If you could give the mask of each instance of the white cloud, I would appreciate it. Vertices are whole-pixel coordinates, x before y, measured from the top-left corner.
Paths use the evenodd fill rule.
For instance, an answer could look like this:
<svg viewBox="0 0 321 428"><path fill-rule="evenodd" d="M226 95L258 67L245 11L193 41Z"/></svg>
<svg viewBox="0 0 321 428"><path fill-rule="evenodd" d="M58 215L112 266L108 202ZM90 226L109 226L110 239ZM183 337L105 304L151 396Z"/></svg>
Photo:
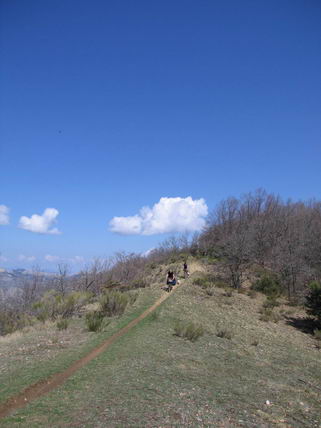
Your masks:
<svg viewBox="0 0 321 428"><path fill-rule="evenodd" d="M0 255L0 262L4 262L4 263L8 261L9 259L7 257Z"/></svg>
<svg viewBox="0 0 321 428"><path fill-rule="evenodd" d="M48 262L52 263L56 263L61 262L59 263L81 264L85 262L85 259L81 256L76 256L68 258L66 258L54 255L52 255L48 254L44 256L44 259Z"/></svg>
<svg viewBox="0 0 321 428"><path fill-rule="evenodd" d="M4 205L0 205L0 225L5 225L9 224L9 209L8 207Z"/></svg>
<svg viewBox="0 0 321 428"><path fill-rule="evenodd" d="M71 263L80 264L84 263L85 261L84 257L80 256L75 256L69 259L69 260Z"/></svg>
<svg viewBox="0 0 321 428"><path fill-rule="evenodd" d="M61 260L62 259L58 256L52 255L47 254L49 255L45 255L44 258L46 261L54 263L55 262L57 262Z"/></svg>
<svg viewBox="0 0 321 428"><path fill-rule="evenodd" d="M59 212L56 208L46 208L42 215L34 214L29 218L25 216L21 216L18 226L23 229L33 232L43 234L60 234L61 232L56 228L51 228L56 221L56 217L58 216Z"/></svg>
<svg viewBox="0 0 321 428"><path fill-rule="evenodd" d="M148 207L143 207L137 215L125 217L114 217L109 223L111 231L121 234L128 235L134 234L149 235L164 233L169 233L191 231L199 231L205 226L205 218L208 213L208 208L204 199L193 200L191 197L182 198L178 197L174 198L163 197L152 208Z"/></svg>
<svg viewBox="0 0 321 428"><path fill-rule="evenodd" d="M36 257L34 256L27 256L22 254L18 256L18 258L20 261L31 262L36 260Z"/></svg>

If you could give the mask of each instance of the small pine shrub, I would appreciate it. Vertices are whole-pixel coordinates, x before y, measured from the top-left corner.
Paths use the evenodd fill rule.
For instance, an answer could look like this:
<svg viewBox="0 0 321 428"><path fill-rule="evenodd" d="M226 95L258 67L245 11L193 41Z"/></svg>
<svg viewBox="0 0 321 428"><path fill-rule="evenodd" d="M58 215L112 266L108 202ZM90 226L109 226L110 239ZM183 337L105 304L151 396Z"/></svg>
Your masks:
<svg viewBox="0 0 321 428"><path fill-rule="evenodd" d="M216 287L224 289L229 288L228 284L223 281L219 280L217 281L215 281L215 285Z"/></svg>
<svg viewBox="0 0 321 428"><path fill-rule="evenodd" d="M100 305L101 311L103 315L109 317L123 314L127 306L131 300L131 296L127 293L122 293L118 291L111 291L102 295L100 301Z"/></svg>
<svg viewBox="0 0 321 428"><path fill-rule="evenodd" d="M206 294L209 296L213 296L215 293L215 287L210 287L206 289Z"/></svg>
<svg viewBox="0 0 321 428"><path fill-rule="evenodd" d="M57 329L60 330L66 330L68 327L69 322L68 321L66 318L61 318L63 319L58 320L56 324Z"/></svg>
<svg viewBox="0 0 321 428"><path fill-rule="evenodd" d="M92 297L92 294L88 292L73 292L68 294L64 296L58 293L54 290L50 290L42 296L42 298L37 302L32 307L34 314L38 320L44 322L49 319L55 320L59 317L65 318L69 318L73 316L80 308L89 302Z"/></svg>
<svg viewBox="0 0 321 428"><path fill-rule="evenodd" d="M179 337L188 339L189 340L193 342L194 342L200 337L204 334L204 328L200 325L194 324L193 322L179 321L175 324L174 329L174 334Z"/></svg>
<svg viewBox="0 0 321 428"><path fill-rule="evenodd" d="M254 289L250 289L247 294L249 297L253 299L256 298L257 294L257 293Z"/></svg>
<svg viewBox="0 0 321 428"><path fill-rule="evenodd" d="M289 297L288 305L294 307L298 306L300 305L300 301L298 297L294 296L293 295L290 299Z"/></svg>
<svg viewBox="0 0 321 428"><path fill-rule="evenodd" d="M219 330L218 330L216 334L217 337L224 338L230 340L231 340L232 336L232 334L229 330L223 329Z"/></svg>
<svg viewBox="0 0 321 428"><path fill-rule="evenodd" d="M102 313L98 311L94 311L86 314L86 321L85 319L86 325L89 331L96 332L100 330L101 329L104 317Z"/></svg>
<svg viewBox="0 0 321 428"><path fill-rule="evenodd" d="M233 297L233 292L231 290L227 290L224 294L224 296L229 297Z"/></svg>
<svg viewBox="0 0 321 428"><path fill-rule="evenodd" d="M259 291L268 296L272 296L277 297L281 294L281 287L278 281L274 278L270 276L265 275L260 279L255 282L256 283L252 285L252 289L256 291Z"/></svg>
<svg viewBox="0 0 321 428"><path fill-rule="evenodd" d="M264 303L263 304L263 308L269 308L273 309L275 307L279 306L280 304L277 300L275 296L267 296L267 297Z"/></svg>
<svg viewBox="0 0 321 428"><path fill-rule="evenodd" d="M305 305L307 309L307 313L317 318L318 322L321 323L321 284L316 281L314 281L309 284L309 289L310 289L309 293L306 297L306 300Z"/></svg>
<svg viewBox="0 0 321 428"><path fill-rule="evenodd" d="M210 274L203 274L203 275L193 278L193 284L198 286L204 289L211 288L215 285L216 285L215 282L216 278L214 275Z"/></svg>
<svg viewBox="0 0 321 428"><path fill-rule="evenodd" d="M0 313L0 336L10 334L31 324L32 320L27 314L11 309L3 309Z"/></svg>
<svg viewBox="0 0 321 428"><path fill-rule="evenodd" d="M277 323L281 318L280 314L277 313L272 310L274 309L268 308L263 308L263 310L261 312L260 320L266 322L272 322Z"/></svg>
<svg viewBox="0 0 321 428"><path fill-rule="evenodd" d="M160 315L160 311L158 310L154 311L150 314L150 320L155 321L159 319Z"/></svg>
<svg viewBox="0 0 321 428"><path fill-rule="evenodd" d="M146 279L139 279L132 281L130 284L130 289L146 288L148 285L148 281L147 283Z"/></svg>
<svg viewBox="0 0 321 428"><path fill-rule="evenodd" d="M317 341L321 341L321 330L319 329L315 329L314 332L314 337Z"/></svg>

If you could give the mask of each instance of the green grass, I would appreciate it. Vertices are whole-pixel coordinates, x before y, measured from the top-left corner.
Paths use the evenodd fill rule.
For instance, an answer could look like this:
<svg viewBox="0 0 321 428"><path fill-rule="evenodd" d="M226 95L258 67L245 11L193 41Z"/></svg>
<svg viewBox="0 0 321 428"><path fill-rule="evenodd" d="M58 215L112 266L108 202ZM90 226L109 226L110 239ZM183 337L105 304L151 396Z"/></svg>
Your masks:
<svg viewBox="0 0 321 428"><path fill-rule="evenodd" d="M252 299L244 295L236 295L232 306L222 304L223 295L208 296L198 287L183 285L158 309L157 316L149 316L113 344L108 350L77 372L56 390L34 402L2 421L2 427L26 426L31 427L53 426L57 427L76 426L86 427L163 426L222 426L253 427L264 426L319 427L321 423L320 408L321 364L321 352L312 347L314 339L281 321L279 324L259 322L262 299ZM205 326L206 334L196 342L181 340L173 335L173 324L181 319ZM233 333L230 340L223 340L215 334L225 328ZM272 403L269 407L265 404L267 399ZM129 320L121 319L124 326ZM133 312L127 318L135 317ZM122 327L114 324L114 329Z"/></svg>
<svg viewBox="0 0 321 428"><path fill-rule="evenodd" d="M132 320L138 316L155 301L156 297L161 293L157 290L148 290L142 293L135 304L127 310L121 318L114 317L105 329L98 333L88 332L84 319L75 319L71 321L67 330L59 332L54 324L46 328L42 324L16 337L0 340L0 368L1 372L0 393L0 402L4 402L8 398L30 385L42 380L55 373L60 372L69 367L72 363L85 355L114 333L126 325Z"/></svg>

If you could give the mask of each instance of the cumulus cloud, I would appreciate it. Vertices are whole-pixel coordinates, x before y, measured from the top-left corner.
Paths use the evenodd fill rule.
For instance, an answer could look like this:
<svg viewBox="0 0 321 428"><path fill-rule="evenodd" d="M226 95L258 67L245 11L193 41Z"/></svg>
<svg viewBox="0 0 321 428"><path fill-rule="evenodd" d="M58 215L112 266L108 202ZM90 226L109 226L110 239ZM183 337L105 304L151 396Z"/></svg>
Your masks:
<svg viewBox="0 0 321 428"><path fill-rule="evenodd" d="M52 228L53 224L56 222L56 218L60 212L54 208L46 208L42 215L35 214L30 217L22 216L20 219L18 226L23 229L33 232L43 234L60 234L61 232L56 228Z"/></svg>
<svg viewBox="0 0 321 428"><path fill-rule="evenodd" d="M69 259L69 260L71 263L80 264L84 263L85 261L84 257L80 256L75 256Z"/></svg>
<svg viewBox="0 0 321 428"><path fill-rule="evenodd" d="M62 263L81 264L85 262L85 259L81 256L76 255L76 256L68 258L64 258L59 256L47 254L47 255L44 256L44 258L47 262L54 263L58 263L58 262Z"/></svg>
<svg viewBox="0 0 321 428"><path fill-rule="evenodd" d="M8 225L9 223L9 209L8 207L4 205L0 205L0 225Z"/></svg>
<svg viewBox="0 0 321 428"><path fill-rule="evenodd" d="M152 208L148 207L143 207L138 214L133 216L121 217L114 217L109 224L111 231L121 234L128 235L149 235L165 233L169 233L191 231L198 231L202 229L205 224L205 218L208 213L208 208L204 199L193 200L191 197L182 198L178 197L174 198L163 197Z"/></svg>
<svg viewBox="0 0 321 428"><path fill-rule="evenodd" d="M20 261L31 262L35 261L36 259L36 257L34 256L27 256L22 254L18 256L18 258Z"/></svg>
<svg viewBox="0 0 321 428"><path fill-rule="evenodd" d="M57 262L61 260L59 256L51 255L47 254L49 255L45 255L44 258L46 261L51 262Z"/></svg>

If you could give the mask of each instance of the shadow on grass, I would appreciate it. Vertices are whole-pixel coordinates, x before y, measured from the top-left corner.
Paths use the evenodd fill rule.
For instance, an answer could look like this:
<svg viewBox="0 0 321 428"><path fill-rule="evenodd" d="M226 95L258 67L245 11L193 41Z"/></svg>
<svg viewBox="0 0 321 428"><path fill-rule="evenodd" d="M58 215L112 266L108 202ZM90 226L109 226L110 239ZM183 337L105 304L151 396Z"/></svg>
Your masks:
<svg viewBox="0 0 321 428"><path fill-rule="evenodd" d="M299 330L307 334L313 335L314 330L319 328L320 327L317 321L311 318L305 317L307 318L302 318L286 317L286 323Z"/></svg>

